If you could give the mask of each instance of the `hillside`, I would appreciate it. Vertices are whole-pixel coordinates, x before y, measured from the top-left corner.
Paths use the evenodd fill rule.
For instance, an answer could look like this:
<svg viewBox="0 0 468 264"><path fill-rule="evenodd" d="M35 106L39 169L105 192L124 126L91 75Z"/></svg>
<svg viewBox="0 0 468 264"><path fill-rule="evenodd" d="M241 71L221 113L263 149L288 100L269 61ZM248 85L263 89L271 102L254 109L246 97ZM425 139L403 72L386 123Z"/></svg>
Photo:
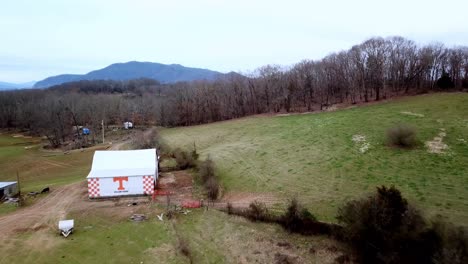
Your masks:
<svg viewBox="0 0 468 264"><path fill-rule="evenodd" d="M163 83L173 83L181 81L206 80L212 80L223 75L222 73L205 69L185 67L178 64L172 64L168 65L164 64L148 62L140 62L132 61L132 62L112 64L102 69L96 70L83 75L73 74L66 74L50 77L38 82L34 86L34 88L45 88L67 82L85 80L127 80L141 78L148 78L157 80Z"/></svg>
<svg viewBox="0 0 468 264"><path fill-rule="evenodd" d="M149 204L147 198L139 197L94 201L88 199L85 178L89 171L94 150L106 148L102 146L82 151L73 151L66 155L60 152L45 151L39 147L40 139L8 134L0 134L0 180L4 181L15 180L17 170L21 176L22 192L37 191L47 186L51 188L50 194L42 194L35 198L27 197L27 207L19 208L11 204L0 204L0 236L2 263L107 263L110 258L109 252L119 248L118 252L112 255L113 259L112 263L198 263L274 263L279 254L291 255L301 263L335 263L334 259L345 251L345 245L323 236L307 237L288 233L279 226L262 223L254 223L239 217L233 217L216 210L194 209L187 215L179 214L176 219L160 221L155 216L165 212L166 204ZM76 231L67 240L57 234L57 221L64 218L75 220ZM192 262L181 252L178 240L182 238L189 242ZM148 221L138 223L129 221L129 217L134 213L143 213L150 217ZM129 203L138 201L138 206L129 206Z"/></svg>
<svg viewBox="0 0 468 264"><path fill-rule="evenodd" d="M251 117L197 126L167 129L162 131L162 136L166 143L172 147L193 148L194 143L204 159L209 156L217 163L225 192L234 194L267 193L285 199L296 196L308 206L311 211L323 220L333 221L338 207L348 200L361 197L380 185L395 185L407 197L429 215L441 214L457 224L468 225L468 167L468 116L468 94L464 93L434 94L403 98L377 104L330 112L266 117ZM421 143L417 148L410 150L398 149L386 145L386 130L398 123L409 123L417 129L417 136ZM443 130L446 136L441 139L449 148L442 154L429 153L424 143L437 137Z"/></svg>

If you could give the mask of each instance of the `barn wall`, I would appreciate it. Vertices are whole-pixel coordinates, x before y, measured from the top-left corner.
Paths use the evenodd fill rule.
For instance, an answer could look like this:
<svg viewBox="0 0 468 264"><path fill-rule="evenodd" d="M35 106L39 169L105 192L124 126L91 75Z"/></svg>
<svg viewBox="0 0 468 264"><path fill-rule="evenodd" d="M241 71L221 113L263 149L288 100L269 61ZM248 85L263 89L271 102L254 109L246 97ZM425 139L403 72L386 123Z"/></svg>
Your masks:
<svg viewBox="0 0 468 264"><path fill-rule="evenodd" d="M150 175L146 176L122 176L99 178L92 178L88 179L88 191L90 197L109 197L116 196L153 194L153 188L150 188L150 186L154 180L154 175Z"/></svg>

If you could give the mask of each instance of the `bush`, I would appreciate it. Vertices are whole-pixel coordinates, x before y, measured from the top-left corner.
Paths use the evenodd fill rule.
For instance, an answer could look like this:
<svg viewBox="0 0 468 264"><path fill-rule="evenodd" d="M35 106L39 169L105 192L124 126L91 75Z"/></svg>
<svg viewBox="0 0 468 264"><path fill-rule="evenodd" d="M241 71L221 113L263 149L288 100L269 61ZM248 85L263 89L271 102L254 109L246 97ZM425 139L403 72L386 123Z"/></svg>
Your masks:
<svg viewBox="0 0 468 264"><path fill-rule="evenodd" d="M447 89L454 88L455 86L454 82L453 82L451 77L450 76L447 72L443 71L442 75L441 76L437 81L436 83L439 88L443 89Z"/></svg>
<svg viewBox="0 0 468 264"><path fill-rule="evenodd" d="M196 160L193 159L193 156L182 150L178 148L179 149L174 150L173 152L173 156L175 159L177 164L177 168L182 170L195 167L196 165Z"/></svg>
<svg viewBox="0 0 468 264"><path fill-rule="evenodd" d="M226 212L230 215L235 213L234 209L232 205L232 203L228 202L226 206Z"/></svg>
<svg viewBox="0 0 468 264"><path fill-rule="evenodd" d="M317 221L316 217L305 208L304 207L301 211L301 218L304 219L313 221Z"/></svg>
<svg viewBox="0 0 468 264"><path fill-rule="evenodd" d="M287 231L296 233L305 234L323 234L332 235L334 231L339 227L333 224L324 223L317 221L316 217L305 208L303 208L295 198L291 200L291 201L284 215L280 217L279 222Z"/></svg>
<svg viewBox="0 0 468 264"><path fill-rule="evenodd" d="M218 198L219 190L219 185L215 177L210 177L204 185L207 191L208 198L211 200L215 200Z"/></svg>
<svg viewBox="0 0 468 264"><path fill-rule="evenodd" d="M300 207L298 202L296 198L295 198L291 200L290 204L287 209L286 212L282 218L282 222L285 229L289 231L296 232L302 229L304 224L303 221L302 215L300 212Z"/></svg>
<svg viewBox="0 0 468 264"><path fill-rule="evenodd" d="M365 199L348 202L345 206L339 208L338 221L343 224L342 234L344 239L352 245L363 263L408 263L413 261L419 263L431 263L431 250L434 246L434 241L430 232L427 232L426 224L423 218L418 211L408 205L407 200L402 197L400 192L394 187L388 188L383 186L378 188L375 194Z"/></svg>
<svg viewBox="0 0 468 264"><path fill-rule="evenodd" d="M214 163L209 157L199 165L199 174L201 182L204 184L210 179L215 177L215 172Z"/></svg>
<svg viewBox="0 0 468 264"><path fill-rule="evenodd" d="M179 238L179 243L178 247L180 252L185 256L190 259L191 259L191 251L188 243L185 239L181 238Z"/></svg>
<svg viewBox="0 0 468 264"><path fill-rule="evenodd" d="M435 254L434 259L434 263L439 264L455 264L468 263L468 235L467 230L461 227L456 227L451 224L446 223L439 219L437 219L433 224L433 229L439 241L439 245Z"/></svg>
<svg viewBox="0 0 468 264"><path fill-rule="evenodd" d="M250 204L248 209L244 212L246 217L253 221L267 221L271 220L271 216L265 204L257 201L255 201Z"/></svg>
<svg viewBox="0 0 468 264"><path fill-rule="evenodd" d="M219 194L219 184L215 173L215 169L214 162L208 157L207 159L199 164L199 177L201 182L204 186L207 192L208 198L211 200L216 200Z"/></svg>
<svg viewBox="0 0 468 264"><path fill-rule="evenodd" d="M416 132L414 128L407 125L401 124L396 126L389 129L388 128L387 135L387 139L389 144L394 146L406 148L410 148L415 146L417 145Z"/></svg>
<svg viewBox="0 0 468 264"><path fill-rule="evenodd" d="M195 143L194 142L194 147L191 153L192 157L194 160L198 160L199 156L199 154L197 152Z"/></svg>

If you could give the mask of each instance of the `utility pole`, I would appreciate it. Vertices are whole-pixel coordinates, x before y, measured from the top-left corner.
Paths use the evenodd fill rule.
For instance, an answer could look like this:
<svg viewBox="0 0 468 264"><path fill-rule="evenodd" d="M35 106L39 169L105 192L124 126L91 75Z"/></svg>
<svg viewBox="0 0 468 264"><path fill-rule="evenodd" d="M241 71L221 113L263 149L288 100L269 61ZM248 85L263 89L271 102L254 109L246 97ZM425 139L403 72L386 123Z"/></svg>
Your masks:
<svg viewBox="0 0 468 264"><path fill-rule="evenodd" d="M22 202L21 191L20 182L19 173L17 169L16 173L17 179L17 183L18 193L19 201L18 199L19 206L22 206Z"/></svg>
<svg viewBox="0 0 468 264"><path fill-rule="evenodd" d="M103 119L101 125L102 123L102 142L105 143L104 127L104 122Z"/></svg>

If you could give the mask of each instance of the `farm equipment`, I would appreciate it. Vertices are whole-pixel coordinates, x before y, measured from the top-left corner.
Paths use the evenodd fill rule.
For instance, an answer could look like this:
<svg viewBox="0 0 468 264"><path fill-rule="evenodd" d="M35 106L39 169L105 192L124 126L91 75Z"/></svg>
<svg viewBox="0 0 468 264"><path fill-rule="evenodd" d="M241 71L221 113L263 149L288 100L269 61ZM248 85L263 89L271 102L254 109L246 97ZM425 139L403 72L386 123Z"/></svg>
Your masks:
<svg viewBox="0 0 468 264"><path fill-rule="evenodd" d="M72 232L73 234L74 224L74 220L61 220L60 222L59 220L59 225L58 225L61 235L65 236L63 237L68 237Z"/></svg>

